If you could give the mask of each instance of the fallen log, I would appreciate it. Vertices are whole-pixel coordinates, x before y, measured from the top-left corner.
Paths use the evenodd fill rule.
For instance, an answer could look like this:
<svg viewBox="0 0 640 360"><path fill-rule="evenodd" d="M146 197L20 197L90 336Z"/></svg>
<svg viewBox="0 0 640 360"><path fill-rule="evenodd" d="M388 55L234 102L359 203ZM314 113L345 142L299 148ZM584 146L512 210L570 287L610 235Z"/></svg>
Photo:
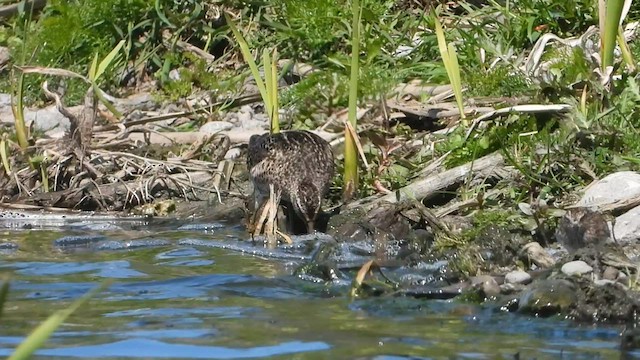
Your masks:
<svg viewBox="0 0 640 360"><path fill-rule="evenodd" d="M466 180L473 174L473 177L488 178L495 177L502 178L508 176L509 172L505 170L504 157L498 153L494 153L468 163L424 178L420 178L408 185L390 194L379 197L374 196L353 202L347 205L348 209L361 208L366 211L370 211L385 202L393 203L417 199L419 200L433 195L439 192L449 188Z"/></svg>

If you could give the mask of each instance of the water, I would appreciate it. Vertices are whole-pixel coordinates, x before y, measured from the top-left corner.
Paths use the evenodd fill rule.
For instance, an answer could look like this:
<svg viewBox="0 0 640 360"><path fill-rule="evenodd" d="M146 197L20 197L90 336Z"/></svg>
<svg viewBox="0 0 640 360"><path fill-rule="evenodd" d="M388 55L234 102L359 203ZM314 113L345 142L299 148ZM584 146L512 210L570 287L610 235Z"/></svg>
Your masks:
<svg viewBox="0 0 640 360"><path fill-rule="evenodd" d="M242 228L221 224L201 224L89 221L39 225L26 230L14 225L0 234L0 272L12 274L11 292L0 322L0 356L7 356L30 330L54 311L63 308L105 280L112 280L112 284L73 315L38 353L37 359L61 359L235 359L254 358L299 359L601 359L640 358L640 353L621 355L618 349L620 327L579 326L559 319L537 319L511 314L506 314L459 302L392 297L351 301L348 297L348 283L325 284L299 279L291 274L306 255L302 251L264 249L247 242Z"/></svg>

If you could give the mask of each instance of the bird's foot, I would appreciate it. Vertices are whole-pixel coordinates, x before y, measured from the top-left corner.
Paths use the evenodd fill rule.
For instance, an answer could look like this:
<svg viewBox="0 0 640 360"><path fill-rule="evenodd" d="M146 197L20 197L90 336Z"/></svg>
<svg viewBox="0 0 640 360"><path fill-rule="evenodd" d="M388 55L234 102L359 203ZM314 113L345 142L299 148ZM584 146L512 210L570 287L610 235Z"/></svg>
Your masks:
<svg viewBox="0 0 640 360"><path fill-rule="evenodd" d="M284 241L285 243L289 244L293 244L293 242L290 236L283 232L280 232L282 231L276 229L276 234L280 236Z"/></svg>

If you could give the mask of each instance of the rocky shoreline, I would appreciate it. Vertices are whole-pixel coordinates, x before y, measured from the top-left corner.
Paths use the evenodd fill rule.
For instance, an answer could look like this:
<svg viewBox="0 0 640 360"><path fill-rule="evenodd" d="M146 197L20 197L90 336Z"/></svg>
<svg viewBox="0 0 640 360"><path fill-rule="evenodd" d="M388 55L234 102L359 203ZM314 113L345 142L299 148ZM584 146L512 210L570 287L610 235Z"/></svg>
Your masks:
<svg viewBox="0 0 640 360"><path fill-rule="evenodd" d="M468 183L513 181L519 176L499 152L444 171L437 160L412 179L405 187L388 194L375 195L346 204L333 205L324 218L327 235L294 237L293 251L310 258L296 272L301 278L319 282L354 281L352 294L359 296L409 296L428 299L461 299L483 303L500 311L516 312L537 317L560 315L579 321L624 324L628 329L622 338L625 348L637 345L638 267L640 224L636 215L640 208L640 174L628 171L615 173L594 182L584 190L581 199L567 207L586 207L608 214L610 231L613 235L602 252L595 253L590 245L571 255L555 240L554 231L565 211L542 202L521 205L518 210L482 206L495 190L488 188L483 195L464 201L451 199L427 208L439 193ZM151 131L151 136L130 132L122 146L149 149L179 148L179 144L194 144L206 138L209 146L189 147L181 153L172 153L190 181L177 184L165 181L145 186L153 192L129 189L124 193L117 189L110 193L115 199L96 203L113 204L105 209L119 214L126 209L145 216L222 220L232 224L241 224L247 216L246 202L250 189L247 172L245 143L252 134L265 132L269 124L256 104L242 106L217 121L208 121L195 132L185 133ZM36 202L33 197L5 197L5 201L19 199L3 210L0 218L7 228L19 218L24 228L53 218L44 216L42 211L73 208L60 200L61 194L42 193ZM40 141L47 147L46 139L63 139L69 131L64 117L52 111L35 110L26 114L46 134ZM154 123L157 130L181 121L170 109L150 105L150 96L138 95L117 105L124 112L135 113L134 109L143 109L169 119ZM406 142L407 151L424 146L419 137ZM340 134L319 131L325 137L338 147ZM150 161L151 149L137 155L141 164ZM491 213L510 214L494 224L489 219ZM91 219L91 215L81 213L59 215L68 220L76 216ZM152 116L148 113L128 120L134 122ZM189 168L190 163L200 165L199 172ZM484 222L478 223L478 214L486 214ZM157 164L167 166L171 162L163 160ZM98 139L110 137L97 132ZM207 160L197 160L207 153Z"/></svg>

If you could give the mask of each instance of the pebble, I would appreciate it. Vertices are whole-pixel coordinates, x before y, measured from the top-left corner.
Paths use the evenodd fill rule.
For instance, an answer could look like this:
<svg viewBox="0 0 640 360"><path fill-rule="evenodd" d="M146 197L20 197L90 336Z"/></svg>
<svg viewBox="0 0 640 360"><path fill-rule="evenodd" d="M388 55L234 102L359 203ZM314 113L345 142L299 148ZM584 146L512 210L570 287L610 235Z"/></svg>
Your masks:
<svg viewBox="0 0 640 360"><path fill-rule="evenodd" d="M527 272L519 270L517 270L509 273L505 275L505 283L516 284L526 284L530 283L532 278L531 277Z"/></svg>
<svg viewBox="0 0 640 360"><path fill-rule="evenodd" d="M484 294L486 298L491 298L499 295L501 291L500 287L494 277L487 275L481 275L479 276L475 276L470 278L472 285L480 288Z"/></svg>
<svg viewBox="0 0 640 360"><path fill-rule="evenodd" d="M593 272L593 268L583 261L577 260L579 261L572 261L564 264L561 269L562 273L568 276L578 276L586 274Z"/></svg>
<svg viewBox="0 0 640 360"><path fill-rule="evenodd" d="M576 289L573 283L567 280L557 279L545 280L535 282L527 289L520 294L518 304L519 304L518 311L524 313L531 314L537 316L549 316L564 312L570 308L576 303L577 299Z"/></svg>
<svg viewBox="0 0 640 360"><path fill-rule="evenodd" d="M545 250L538 242L532 242L523 246L523 247L520 253L520 256L525 258L532 262L536 265L541 268L549 268L555 266L555 261Z"/></svg>
<svg viewBox="0 0 640 360"><path fill-rule="evenodd" d="M238 148L231 148L226 152L224 156L224 160L234 160L240 156L241 154L241 150Z"/></svg>
<svg viewBox="0 0 640 360"><path fill-rule="evenodd" d="M174 69L169 72L169 79L173 81L179 81L181 78L180 72L176 69Z"/></svg>
<svg viewBox="0 0 640 360"><path fill-rule="evenodd" d="M617 269L613 267L609 266L607 267L606 267L602 275L603 279L610 280L615 280L618 278L620 271Z"/></svg>

